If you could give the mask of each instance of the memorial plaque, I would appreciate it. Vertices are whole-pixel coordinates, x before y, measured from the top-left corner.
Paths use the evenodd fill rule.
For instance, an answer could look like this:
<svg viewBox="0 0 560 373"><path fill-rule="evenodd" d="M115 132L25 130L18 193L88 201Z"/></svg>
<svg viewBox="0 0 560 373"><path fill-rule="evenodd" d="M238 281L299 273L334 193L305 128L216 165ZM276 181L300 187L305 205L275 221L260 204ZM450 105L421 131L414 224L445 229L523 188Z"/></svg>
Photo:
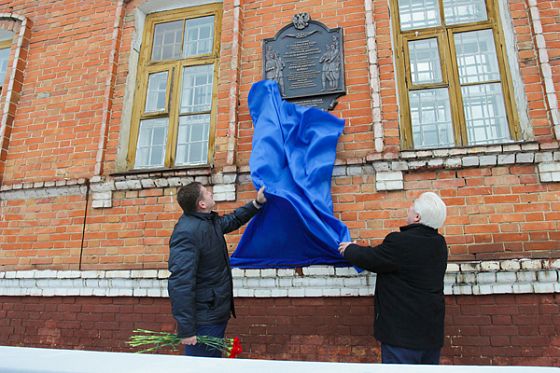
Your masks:
<svg viewBox="0 0 560 373"><path fill-rule="evenodd" d="M288 101L307 106L315 106L325 110L332 110L337 103L336 99L342 95L346 94L343 51L343 34L341 28L328 29L324 24L311 20L308 13L300 13L293 16L292 24L287 25L280 30L274 38L265 39L263 43L263 78L277 81L282 97Z"/></svg>

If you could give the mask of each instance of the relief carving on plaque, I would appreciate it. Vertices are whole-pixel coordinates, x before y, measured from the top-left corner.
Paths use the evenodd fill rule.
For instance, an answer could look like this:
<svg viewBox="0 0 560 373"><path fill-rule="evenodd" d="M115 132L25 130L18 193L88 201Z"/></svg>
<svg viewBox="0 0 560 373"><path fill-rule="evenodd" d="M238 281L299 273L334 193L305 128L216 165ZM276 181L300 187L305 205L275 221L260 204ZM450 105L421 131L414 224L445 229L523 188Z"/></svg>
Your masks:
<svg viewBox="0 0 560 373"><path fill-rule="evenodd" d="M280 87L280 91L283 92L284 88L283 69L286 67L281 58L276 51L273 50L271 46L268 46L267 51L265 67L265 78L270 80L274 80L278 83Z"/></svg>
<svg viewBox="0 0 560 373"><path fill-rule="evenodd" d="M338 50L338 41L335 35L331 38L333 39L332 43L327 46L327 50L320 58L319 62L323 64L322 73L322 85L323 91L334 90L338 88L338 84L340 75L340 54Z"/></svg>

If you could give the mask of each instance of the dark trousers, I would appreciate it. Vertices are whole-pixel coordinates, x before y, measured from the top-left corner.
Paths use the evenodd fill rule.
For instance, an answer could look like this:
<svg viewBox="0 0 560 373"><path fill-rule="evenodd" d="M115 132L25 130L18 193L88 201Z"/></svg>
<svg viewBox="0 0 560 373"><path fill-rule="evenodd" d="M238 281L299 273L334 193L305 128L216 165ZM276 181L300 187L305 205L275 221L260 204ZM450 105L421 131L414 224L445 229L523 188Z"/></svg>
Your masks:
<svg viewBox="0 0 560 373"><path fill-rule="evenodd" d="M185 345L184 354L188 356L205 357L209 357L218 358L222 357L222 352L216 349L200 343L195 344L197 345ZM211 336L215 337L224 338L225 332L227 326L227 322L221 324L201 325L197 327L197 336Z"/></svg>
<svg viewBox="0 0 560 373"><path fill-rule="evenodd" d="M387 364L425 364L438 365L440 357L440 349L435 349L421 350L404 348L385 344L381 344L382 363Z"/></svg>

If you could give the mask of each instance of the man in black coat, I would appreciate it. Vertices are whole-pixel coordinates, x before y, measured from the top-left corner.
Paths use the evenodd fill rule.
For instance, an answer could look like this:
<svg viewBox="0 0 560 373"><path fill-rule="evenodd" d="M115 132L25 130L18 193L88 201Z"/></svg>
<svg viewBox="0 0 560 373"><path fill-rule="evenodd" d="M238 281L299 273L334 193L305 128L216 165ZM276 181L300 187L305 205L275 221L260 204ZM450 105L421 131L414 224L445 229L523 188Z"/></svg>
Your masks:
<svg viewBox="0 0 560 373"><path fill-rule="evenodd" d="M437 194L430 192L421 194L409 209L407 219L407 225L400 228L400 232L394 232L387 235L382 243L375 247L366 247L343 241L339 246L339 251L348 261L357 266L376 273L374 335L381 344L382 362L397 364L439 364L440 350L443 345L445 306L443 291L448 252L445 238L436 230L443 225L446 217L446 206Z"/></svg>
<svg viewBox="0 0 560 373"><path fill-rule="evenodd" d="M220 216L211 210L215 207L212 192L196 181L180 188L177 195L177 200L184 213L179 219L170 238L170 253L168 267L171 273L168 282L168 291L172 306L172 312L177 324L177 333L185 347L185 355L194 356L221 357L221 351L197 343L197 335L208 335L223 338L230 316L235 314L233 299L233 284L228 252L224 235L238 229L255 215L266 201L263 186L259 189L255 200L237 209L231 214Z"/></svg>

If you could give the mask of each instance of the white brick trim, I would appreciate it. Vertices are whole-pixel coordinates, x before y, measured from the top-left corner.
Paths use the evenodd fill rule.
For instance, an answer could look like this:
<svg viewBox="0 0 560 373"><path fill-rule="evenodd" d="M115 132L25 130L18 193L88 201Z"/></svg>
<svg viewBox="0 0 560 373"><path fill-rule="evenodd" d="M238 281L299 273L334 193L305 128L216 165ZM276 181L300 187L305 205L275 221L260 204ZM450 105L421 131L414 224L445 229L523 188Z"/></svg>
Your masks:
<svg viewBox="0 0 560 373"><path fill-rule="evenodd" d="M2 146L6 146L4 142L8 126L12 126L11 120L8 124L9 118L10 105L16 105L19 98L20 91L14 98L14 87L18 64L20 61L23 46L26 42L25 48L29 49L29 41L25 41L25 34L29 26L27 17L14 13L0 13L0 19L5 19L14 20L20 22L12 65L8 71L7 71L10 75L7 86L3 87L4 102L4 106L1 110L0 119L0 140Z"/></svg>
<svg viewBox="0 0 560 373"><path fill-rule="evenodd" d="M19 184L17 189L13 189L1 192L0 193L0 200L23 200L41 198L48 198L72 195L85 195L87 188L84 181L84 183L76 185L72 185L48 186L34 187L33 183Z"/></svg>
<svg viewBox="0 0 560 373"><path fill-rule="evenodd" d="M543 183L552 182L560 182L560 160L555 162L544 162L539 164L538 167L540 181Z"/></svg>
<svg viewBox="0 0 560 373"><path fill-rule="evenodd" d="M375 152L382 153L384 146L384 136L381 107L381 89L376 40L376 27L373 15L373 2L370 0L364 0L366 37L367 39L366 45L368 54L369 68L369 76L370 90L372 101L372 112Z"/></svg>
<svg viewBox="0 0 560 373"><path fill-rule="evenodd" d="M238 107L237 102L239 95L240 78L241 48L240 38L241 18L241 11L240 0L234 0L233 9L233 25L231 49L231 62L229 72L234 74L234 78L230 85L229 109L228 118L227 150L226 161L227 165L234 165L236 157L237 125L238 123Z"/></svg>
<svg viewBox="0 0 560 373"><path fill-rule="evenodd" d="M167 279L170 273L166 270L123 270L89 271L35 270L0 272L0 296L91 296L114 297L126 296L149 297L168 297L167 288ZM313 266L304 268L300 276L294 269L233 269L234 295L238 297L262 298L277 297L331 297L370 296L374 294L376 275L365 271L359 274L351 267L336 268L329 266ZM449 263L444 281L446 295L530 294L553 293L560 293L560 259L517 259L513 260L460 263Z"/></svg>
<svg viewBox="0 0 560 373"><path fill-rule="evenodd" d="M376 173L376 190L379 191L400 190L404 190L404 175L402 171L380 171Z"/></svg>
<svg viewBox="0 0 560 373"><path fill-rule="evenodd" d="M521 138L524 140L534 139L533 127L529 119L528 99L525 90L524 82L521 76L521 70L519 60L519 50L517 42L517 36L515 29L514 21L511 13L508 0L499 0L497 3L499 10L505 46L511 79L511 84L513 88L512 94L516 105L521 133Z"/></svg>

